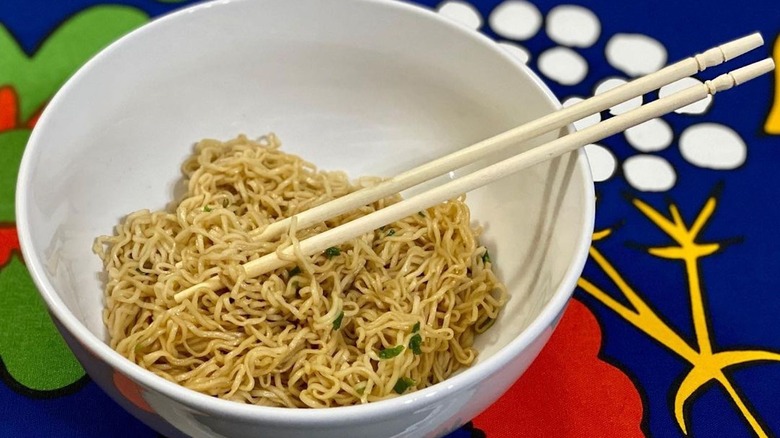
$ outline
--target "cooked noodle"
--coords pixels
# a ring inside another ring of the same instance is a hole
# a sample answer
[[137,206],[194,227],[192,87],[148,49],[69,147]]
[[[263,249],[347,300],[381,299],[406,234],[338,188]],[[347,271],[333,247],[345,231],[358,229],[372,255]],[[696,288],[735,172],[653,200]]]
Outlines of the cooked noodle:
[[[255,242],[252,231],[378,181],[366,179],[353,186],[344,173],[320,171],[298,157],[281,152],[276,138],[271,134],[255,142],[242,136],[227,142],[205,140],[196,145],[196,152],[181,166],[188,183],[187,193],[173,211],[140,211],[130,214],[116,228],[115,235],[98,237],[93,250],[104,260],[106,279],[104,319],[112,348],[143,368],[186,387],[215,397],[261,405],[295,407],[332,407],[377,401],[440,382],[475,360],[474,336],[491,325],[506,299],[505,288],[495,277],[486,251],[477,241],[478,229],[471,228],[469,210],[462,198],[446,202],[309,258],[299,253],[290,266],[256,278],[246,278],[240,265],[305,238],[399,201],[399,196],[386,199],[307,229],[294,230],[273,241]],[[220,291],[200,291],[178,304],[172,295],[217,274],[225,286]]]

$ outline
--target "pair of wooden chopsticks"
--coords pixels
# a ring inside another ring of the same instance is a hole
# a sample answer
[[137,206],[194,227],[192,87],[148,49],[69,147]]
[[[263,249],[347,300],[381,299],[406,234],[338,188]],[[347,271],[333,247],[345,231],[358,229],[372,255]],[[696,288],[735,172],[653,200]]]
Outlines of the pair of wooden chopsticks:
[[[650,103],[587,128],[518,154],[425,192],[299,242],[300,251],[306,255],[312,255],[485,185],[523,169],[608,137],[622,131],[758,77],[774,70],[774,62],[767,58]],[[756,33],[727,43],[681,61],[604,93],[550,114],[403,173],[372,187],[362,189],[295,215],[298,228],[305,228],[394,194],[471,163],[486,156],[566,126],[578,120],[659,88],[665,85],[721,64],[762,46],[764,42],[760,34]],[[292,263],[281,258],[274,252],[242,265],[249,279]],[[253,233],[253,239],[271,239],[289,231],[292,218],[285,218]],[[199,289],[217,290],[223,286],[218,276],[174,294],[175,301],[181,302]],[[293,254],[293,248],[289,247],[279,251],[289,259]]]

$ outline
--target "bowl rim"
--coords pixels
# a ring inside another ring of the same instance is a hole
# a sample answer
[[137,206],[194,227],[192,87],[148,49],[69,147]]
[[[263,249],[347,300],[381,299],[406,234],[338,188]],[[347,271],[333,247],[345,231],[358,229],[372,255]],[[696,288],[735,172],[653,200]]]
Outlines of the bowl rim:
[[[53,111],[68,92],[101,59],[122,48],[129,41],[153,29],[178,20],[185,20],[187,15],[214,7],[223,7],[246,2],[261,3],[256,0],[214,0],[182,8],[159,17],[128,33],[99,52],[80,68],[57,92],[44,111],[26,146],[19,169],[15,199],[16,209],[16,223],[22,255],[32,278],[50,313],[81,346],[113,369],[127,376],[136,383],[185,405],[207,412],[216,413],[227,418],[259,420],[277,424],[320,424],[325,423],[374,420],[397,415],[401,412],[415,410],[447,397],[463,387],[470,387],[504,367],[539,338],[545,330],[556,326],[575,288],[588,256],[595,218],[595,191],[588,161],[583,149],[577,150],[576,171],[583,180],[584,216],[572,261],[549,301],[523,331],[506,345],[484,361],[464,370],[442,382],[417,391],[388,399],[360,405],[315,409],[296,409],[243,404],[202,394],[165,379],[139,367],[122,356],[94,334],[71,312],[55,291],[45,272],[44,265],[33,249],[32,231],[29,225],[28,183],[31,179],[35,158],[43,149],[39,139]],[[447,19],[426,7],[393,0],[346,0],[353,2],[369,3],[414,14],[430,22],[435,26],[445,26],[455,29],[465,38],[470,39],[508,61],[541,91],[553,110],[560,108],[560,102],[544,82],[525,64],[515,58],[482,33]],[[574,128],[570,125],[567,129],[570,133]]]

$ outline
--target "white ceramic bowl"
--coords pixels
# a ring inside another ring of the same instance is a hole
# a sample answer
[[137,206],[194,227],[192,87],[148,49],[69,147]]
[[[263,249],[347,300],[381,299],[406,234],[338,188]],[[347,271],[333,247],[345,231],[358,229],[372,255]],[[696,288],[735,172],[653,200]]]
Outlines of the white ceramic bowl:
[[285,148],[327,169],[345,169],[353,176],[370,174],[388,176],[555,110],[559,103],[536,76],[486,38],[421,8],[385,0],[237,0],[203,4],[162,18],[125,37],[92,60],[61,89],[43,114],[26,149],[18,180],[17,223],[26,262],[60,331],[91,377],[123,407],[167,436],[372,437],[438,436],[447,433],[488,407],[525,371],[549,337],[574,288],[587,256],[594,213],[593,187],[584,153],[578,152],[538,166],[469,194],[473,217],[486,226],[484,240],[512,297],[495,326],[477,341],[480,354],[477,364],[440,384],[390,400],[358,406],[316,410],[257,407],[216,399],[180,387],[135,366],[105,345],[106,331],[101,321],[103,301],[99,259],[90,251],[95,236],[108,233],[124,214],[143,208],[162,209],[172,198],[181,163],[196,141],[205,137],[227,138],[242,132],[256,137],[272,130],[280,136]]

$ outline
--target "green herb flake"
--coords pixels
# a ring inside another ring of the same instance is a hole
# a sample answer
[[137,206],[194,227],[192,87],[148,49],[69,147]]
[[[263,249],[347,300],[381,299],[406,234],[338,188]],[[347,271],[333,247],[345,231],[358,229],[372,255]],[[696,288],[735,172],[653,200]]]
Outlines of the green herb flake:
[[207,205],[203,207],[203,211],[206,212],[210,212],[213,210]]
[[491,261],[491,259],[488,251],[486,250],[482,257],[482,261],[485,263],[490,263]]
[[360,387],[355,389],[356,391],[359,395],[363,395],[365,391],[366,387],[365,385],[364,385]]
[[482,334],[493,326],[496,320],[492,318],[488,318],[481,322],[478,322],[476,326],[475,325],[475,330],[478,334]]
[[421,325],[419,321],[415,323],[412,329],[412,333],[417,333],[420,331]]
[[386,234],[388,237],[391,236],[395,235],[395,233],[396,233],[394,229],[390,229]]
[[223,208],[227,208],[230,204],[230,200],[229,202],[228,198],[224,198],[222,202],[222,204]]
[[424,217],[425,217],[425,213],[423,211],[419,211],[418,214],[419,216]]
[[417,385],[415,381],[407,377],[401,377],[396,383],[393,388],[397,394],[402,394],[408,390],[411,386]]
[[378,355],[380,359],[389,359],[398,356],[406,348],[402,345],[398,345],[391,348],[386,348],[380,351]]
[[335,247],[330,247],[325,250],[325,252],[326,256],[330,259],[335,256],[337,256],[341,254],[341,252],[339,248]]
[[142,344],[141,343],[137,343],[134,348],[135,352],[141,352],[143,349],[144,348]]
[[289,271],[289,276],[292,277],[293,277],[300,274],[301,272],[301,271],[300,267],[296,266]]
[[421,346],[422,340],[421,334],[417,333],[419,334],[414,334],[410,339],[409,343],[409,347],[415,355],[419,355],[422,354]]
[[338,331],[341,326],[344,315],[344,313],[342,310],[337,317],[333,322],[333,329]]

